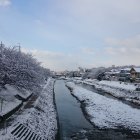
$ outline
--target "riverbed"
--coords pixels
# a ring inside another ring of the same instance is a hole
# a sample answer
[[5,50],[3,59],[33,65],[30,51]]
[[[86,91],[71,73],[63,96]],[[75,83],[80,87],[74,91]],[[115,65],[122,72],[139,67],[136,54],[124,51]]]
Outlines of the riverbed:
[[85,118],[80,106],[81,105],[79,101],[78,101],[71,95],[69,90],[68,89],[65,85],[64,81],[60,80],[58,81],[56,81],[55,87],[54,92],[55,90],[55,96],[57,108],[58,116],[59,116],[60,134],[60,138],[65,140],[65,139],[67,140],[72,136],[78,132],[82,130],[89,130],[93,128],[93,127]]
[[59,124],[59,134],[60,140],[70,140],[68,139],[76,140],[80,140],[84,139],[91,140],[95,139],[102,140],[130,140],[139,139],[131,135],[127,135],[122,129],[121,131],[108,129],[104,130],[101,130],[89,122],[89,117],[85,115],[84,108],[80,108],[82,107],[80,102],[74,97],[71,95],[70,91],[65,85],[65,81],[63,80],[57,80],[54,87],[55,96],[55,100],[58,114]]

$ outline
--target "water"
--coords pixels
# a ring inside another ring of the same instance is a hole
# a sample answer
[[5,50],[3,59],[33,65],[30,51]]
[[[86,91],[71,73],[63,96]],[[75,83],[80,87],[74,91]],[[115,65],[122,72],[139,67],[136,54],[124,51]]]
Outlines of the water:
[[103,91],[100,91],[94,88],[95,87],[90,85],[79,83],[81,84],[77,84],[77,85],[82,87],[86,89],[99,94],[104,96],[108,98],[111,98],[118,101],[123,103],[129,105],[134,108],[140,109],[140,106],[136,105],[133,103],[132,103],[129,101],[121,99],[119,99],[116,97],[115,97],[112,95]]
[[71,136],[77,132],[78,132],[83,129],[92,129],[93,127],[85,118],[82,111],[80,107],[80,103],[71,95],[69,90],[68,89],[65,85],[64,81],[62,80],[57,80],[55,84],[55,96],[57,108],[59,118],[60,130],[61,135],[61,139],[66,139],[66,140],[70,138]]
[[[140,135],[134,135],[127,131],[122,129],[115,130],[111,129],[104,129],[102,130],[93,125],[92,125],[86,120],[81,108],[79,100],[78,102],[75,97],[73,97],[68,89],[65,85],[65,82],[62,80],[57,80],[55,84],[55,88],[54,89],[55,93],[55,97],[58,115],[59,116],[60,132],[60,139],[63,140],[70,140],[68,139],[72,138],[72,140],[81,140],[85,139],[90,140],[140,140]],[[94,90],[90,88],[92,87],[84,86],[88,89],[93,91]],[[113,97],[108,97],[111,98]]]

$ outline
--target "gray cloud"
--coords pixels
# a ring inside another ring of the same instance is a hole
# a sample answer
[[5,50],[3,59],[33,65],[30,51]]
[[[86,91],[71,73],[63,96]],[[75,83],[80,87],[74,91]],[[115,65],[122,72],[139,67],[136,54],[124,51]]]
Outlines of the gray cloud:
[[47,51],[35,50],[31,50],[23,48],[22,47],[22,51],[26,53],[31,53],[34,57],[38,59],[38,61],[42,62],[42,65],[46,67],[51,69],[52,70],[60,71],[65,70],[72,70],[76,69],[80,66],[89,66],[89,64],[86,64],[86,60],[84,60],[84,59],[81,55],[75,54],[77,55],[73,54],[68,54],[56,52]]
[[107,38],[105,41],[108,46],[108,47],[105,48],[107,55],[109,55],[112,59],[113,61],[114,59],[114,64],[119,64],[117,65],[122,64],[120,65],[131,64],[140,65],[140,60],[139,62],[140,58],[140,35],[135,36],[130,38],[122,39],[111,38]]
[[[12,29],[11,36],[6,35],[5,34],[6,38],[12,39],[14,30],[20,29],[21,34],[17,34],[16,40],[24,42],[29,45],[33,47],[37,48],[37,50],[26,50],[32,52],[34,56],[42,62],[44,66],[48,67],[54,70],[76,69],[79,66],[87,67],[100,66],[108,66],[114,64],[120,65],[131,64],[139,64],[140,44],[140,27],[139,29],[140,21],[140,0],[119,0],[115,1],[109,0],[72,0],[68,1],[64,0],[60,0],[55,2],[50,1],[45,5],[49,5],[46,13],[46,7],[41,5],[42,7],[41,13],[37,11],[39,16],[35,17],[38,20],[34,20],[34,26],[22,17],[20,18],[20,22],[14,20],[13,24],[10,28],[9,23],[16,17],[14,14],[13,18],[8,17],[2,20],[7,23],[1,22],[5,28],[9,34],[9,29]],[[21,28],[23,23],[28,26]],[[0,0],[0,4],[3,1],[11,1],[9,0]],[[27,34],[27,29],[32,29],[28,32]],[[47,50],[53,50],[52,52]],[[15,28],[12,26],[15,25]],[[41,46],[40,48],[37,46]]]

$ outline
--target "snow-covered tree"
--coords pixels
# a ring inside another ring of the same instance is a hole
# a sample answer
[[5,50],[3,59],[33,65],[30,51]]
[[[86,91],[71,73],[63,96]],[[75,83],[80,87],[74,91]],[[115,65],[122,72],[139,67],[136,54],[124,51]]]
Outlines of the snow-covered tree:
[[43,68],[39,62],[30,54],[26,54],[20,51],[20,49],[18,50],[14,48],[16,47],[5,47],[1,42],[0,49],[0,85],[4,86],[6,84],[13,84],[17,86],[18,87],[23,87],[27,89],[33,89],[36,87],[40,86],[40,85],[50,74],[50,70],[48,69]]
[[84,73],[83,78],[88,78],[97,79],[98,76],[100,76],[98,75],[103,73],[107,70],[105,69],[107,68],[101,67],[97,68],[94,68],[86,70],[85,75]]

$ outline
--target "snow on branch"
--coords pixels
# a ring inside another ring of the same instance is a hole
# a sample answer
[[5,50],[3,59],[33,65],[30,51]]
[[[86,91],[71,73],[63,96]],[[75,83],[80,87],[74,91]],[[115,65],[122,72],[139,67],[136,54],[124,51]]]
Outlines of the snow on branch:
[[30,54],[26,54],[22,52],[21,51],[20,46],[19,49],[15,49],[15,47],[7,47],[3,44],[1,42],[0,47],[0,87],[1,87],[7,84],[12,84],[18,87],[23,87],[31,90],[39,86],[49,75],[51,70],[41,67],[39,62]]

